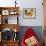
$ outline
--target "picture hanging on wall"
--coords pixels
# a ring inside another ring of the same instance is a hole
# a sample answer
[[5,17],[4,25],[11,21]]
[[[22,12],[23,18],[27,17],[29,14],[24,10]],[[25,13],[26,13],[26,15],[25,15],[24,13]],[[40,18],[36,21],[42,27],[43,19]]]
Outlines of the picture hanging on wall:
[[35,19],[36,17],[36,8],[24,8],[23,10],[24,14],[24,18],[31,19]]

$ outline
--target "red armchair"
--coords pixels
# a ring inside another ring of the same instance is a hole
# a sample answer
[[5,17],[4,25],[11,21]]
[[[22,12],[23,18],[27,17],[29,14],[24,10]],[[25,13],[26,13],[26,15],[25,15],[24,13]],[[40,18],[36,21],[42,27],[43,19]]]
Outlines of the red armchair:
[[37,36],[35,32],[34,32],[32,28],[28,28],[26,32],[25,33],[24,37],[22,39],[21,46],[41,46],[41,45],[37,38],[36,39]]

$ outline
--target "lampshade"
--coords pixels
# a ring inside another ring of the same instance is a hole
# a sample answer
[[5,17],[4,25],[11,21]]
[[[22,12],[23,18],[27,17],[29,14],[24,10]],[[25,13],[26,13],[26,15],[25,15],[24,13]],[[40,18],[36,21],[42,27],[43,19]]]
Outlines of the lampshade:
[[17,32],[17,29],[15,27],[14,32]]

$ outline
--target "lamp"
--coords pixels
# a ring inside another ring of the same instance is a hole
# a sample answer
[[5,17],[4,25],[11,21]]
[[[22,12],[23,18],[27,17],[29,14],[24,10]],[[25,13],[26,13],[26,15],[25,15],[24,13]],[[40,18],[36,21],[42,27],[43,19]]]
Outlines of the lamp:
[[18,0],[15,0],[15,8],[17,3],[16,1]]

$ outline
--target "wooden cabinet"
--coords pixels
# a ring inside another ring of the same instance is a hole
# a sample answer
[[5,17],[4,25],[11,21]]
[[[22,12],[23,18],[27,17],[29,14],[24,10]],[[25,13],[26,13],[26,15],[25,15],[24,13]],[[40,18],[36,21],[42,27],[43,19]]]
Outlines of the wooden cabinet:
[[[0,7],[0,32],[2,33],[0,35],[1,35],[1,38],[0,39],[2,40],[0,41],[0,46],[18,46],[18,41],[19,41],[19,39],[17,39],[18,37],[17,35],[18,35],[18,31],[19,31],[18,16],[19,16],[19,7]],[[9,32],[12,32],[12,34],[10,34]],[[4,35],[4,33],[7,33]],[[6,37],[5,35],[7,35]],[[11,37],[11,39],[9,39]],[[9,36],[11,36],[9,37]],[[4,36],[3,35],[4,35]],[[3,37],[2,36],[3,36]],[[5,38],[4,38],[5,37]],[[16,37],[17,37],[17,38]],[[8,41],[7,41],[8,40]]]

